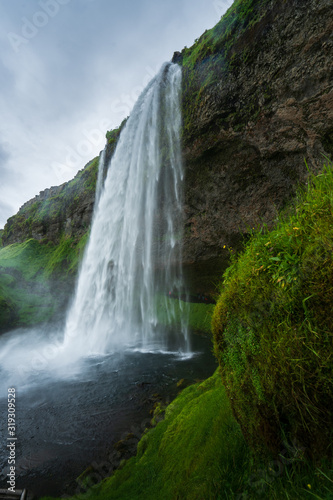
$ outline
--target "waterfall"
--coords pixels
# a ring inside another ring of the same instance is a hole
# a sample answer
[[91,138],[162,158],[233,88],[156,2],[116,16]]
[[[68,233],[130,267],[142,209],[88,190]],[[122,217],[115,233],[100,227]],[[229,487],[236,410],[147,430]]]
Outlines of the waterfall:
[[98,173],[96,182],[95,201],[95,205],[96,207],[98,203],[100,198],[103,187],[104,177],[105,168],[106,156],[106,147],[101,153],[99,158]]
[[186,350],[186,318],[184,302],[179,299],[182,294],[181,252],[182,232],[182,195],[183,173],[180,142],[181,114],[180,98],[181,94],[181,68],[173,63],[165,63],[158,74],[148,85],[139,98],[120,136],[116,149],[108,167],[106,178],[102,187],[105,153],[101,156],[94,214],[89,241],[86,248],[77,284],[75,297],[67,316],[64,340],[64,347],[68,346],[85,354],[102,353],[118,345],[150,345],[156,343],[162,345],[166,336],[166,325],[172,325],[177,310],[184,310],[178,340],[182,348]]

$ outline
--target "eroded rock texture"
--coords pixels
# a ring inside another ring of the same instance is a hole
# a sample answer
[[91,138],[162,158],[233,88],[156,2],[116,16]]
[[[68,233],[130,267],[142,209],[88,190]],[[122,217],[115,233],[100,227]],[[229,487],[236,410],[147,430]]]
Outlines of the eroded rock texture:
[[[233,36],[233,42],[228,50],[222,48],[196,62],[193,70],[186,67],[186,51],[183,51],[184,77],[184,121],[185,125],[184,154],[186,168],[185,211],[186,223],[184,261],[196,261],[223,254],[223,246],[237,246],[241,233],[264,222],[272,225],[278,211],[294,195],[297,184],[305,181],[307,174],[305,159],[311,171],[318,171],[323,165],[324,157],[333,154],[333,122],[332,55],[333,9],[331,0],[289,0],[269,2],[260,6],[263,11],[259,20],[239,35],[240,27],[236,26],[226,42]],[[211,84],[202,84],[202,73],[215,70],[220,77]],[[190,93],[197,99],[193,106]]]

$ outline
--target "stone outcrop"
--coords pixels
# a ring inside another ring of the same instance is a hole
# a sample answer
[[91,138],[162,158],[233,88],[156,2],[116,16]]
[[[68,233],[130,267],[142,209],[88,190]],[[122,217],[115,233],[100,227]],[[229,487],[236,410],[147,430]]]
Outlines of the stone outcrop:
[[[184,156],[186,168],[185,207],[185,232],[184,259],[189,262],[223,255],[223,247],[239,246],[240,232],[247,234],[249,229],[265,223],[271,225],[276,217],[277,210],[285,206],[294,194],[297,185],[305,181],[308,173],[305,159],[310,171],[318,171],[323,165],[324,159],[333,153],[333,74],[332,57],[333,9],[331,0],[291,0],[285,2],[279,1],[253,2],[252,16],[257,16],[257,21],[251,25],[248,19],[236,21],[230,27],[223,19],[209,38],[210,32],[205,33],[191,49],[184,49],[181,55],[176,54],[177,61],[182,61],[184,68]],[[199,56],[192,68],[188,62],[201,43],[203,58]],[[220,75],[211,83],[206,83],[209,72]],[[217,31],[222,42],[212,47]],[[234,10],[240,18],[237,5]]]

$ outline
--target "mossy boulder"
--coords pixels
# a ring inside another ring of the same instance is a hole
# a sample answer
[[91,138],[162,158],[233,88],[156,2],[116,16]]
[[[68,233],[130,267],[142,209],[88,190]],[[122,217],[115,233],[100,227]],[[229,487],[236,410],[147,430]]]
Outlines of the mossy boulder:
[[254,233],[244,252],[235,259],[224,275],[219,299],[213,314],[213,330],[216,355],[219,361],[223,380],[235,415],[249,443],[257,450],[264,452],[269,450],[277,455],[283,448],[286,439],[297,444],[309,458],[315,461],[332,455],[333,403],[333,367],[332,358],[333,336],[333,172],[331,164],[317,177],[312,176],[306,190],[300,194],[296,205],[281,218],[274,230],[268,231],[264,229]]

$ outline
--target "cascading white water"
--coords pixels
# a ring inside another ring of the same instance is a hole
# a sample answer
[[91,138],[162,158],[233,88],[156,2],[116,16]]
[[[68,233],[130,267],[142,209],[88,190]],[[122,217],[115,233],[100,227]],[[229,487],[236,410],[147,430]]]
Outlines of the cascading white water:
[[106,147],[101,153],[99,158],[98,173],[97,180],[96,180],[95,201],[95,202],[96,207],[98,203],[102,192],[103,186],[106,157]]
[[[180,102],[181,82],[181,70],[178,65],[166,63],[140,96],[120,136],[118,144],[108,169],[107,176],[102,189],[103,165],[100,169],[92,228],[79,276],[75,297],[67,318],[63,345],[84,354],[101,353],[120,343],[140,345],[163,339],[159,320],[164,317],[163,323],[172,323],[176,306],[184,310],[184,303],[169,299],[169,295],[179,298],[182,292],[181,257],[182,225],[182,185],[183,175],[180,144],[181,110]],[[184,313],[181,331],[183,349],[186,344],[186,318]],[[105,153],[100,163],[104,162]]]

